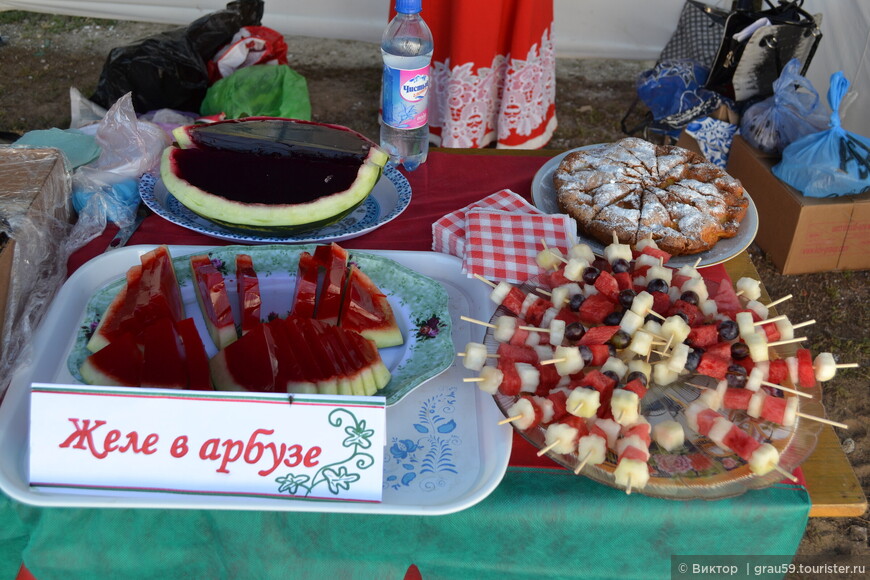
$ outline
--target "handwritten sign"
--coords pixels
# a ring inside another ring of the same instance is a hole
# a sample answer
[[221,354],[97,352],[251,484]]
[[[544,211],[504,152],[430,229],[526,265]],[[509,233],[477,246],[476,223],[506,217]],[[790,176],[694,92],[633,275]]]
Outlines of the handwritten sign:
[[330,395],[238,393],[92,387],[35,383],[32,387],[30,426],[30,485],[36,487],[241,495],[291,499],[381,501],[385,431],[385,398]]

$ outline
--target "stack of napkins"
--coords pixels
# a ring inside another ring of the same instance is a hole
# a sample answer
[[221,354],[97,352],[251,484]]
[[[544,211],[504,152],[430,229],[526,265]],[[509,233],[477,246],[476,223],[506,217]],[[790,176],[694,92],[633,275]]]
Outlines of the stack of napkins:
[[479,201],[444,216],[433,224],[433,250],[454,255],[462,259],[462,269],[468,276],[479,275],[489,280],[522,283],[540,274],[541,270],[536,261],[536,256],[545,247],[558,248],[564,255],[574,242],[576,230],[576,221],[565,214],[544,214],[515,192],[505,189],[494,193]]

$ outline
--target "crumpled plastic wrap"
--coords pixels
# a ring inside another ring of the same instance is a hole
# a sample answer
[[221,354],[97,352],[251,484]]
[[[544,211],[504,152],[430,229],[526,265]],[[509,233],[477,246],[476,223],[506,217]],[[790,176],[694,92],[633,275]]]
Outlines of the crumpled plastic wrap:
[[0,147],[0,232],[8,238],[4,246],[5,253],[14,249],[0,347],[0,398],[5,395],[14,367],[27,359],[27,346],[53,297],[66,279],[67,258],[73,249],[67,242],[72,229],[70,199],[71,177],[62,152],[56,149],[43,149]]

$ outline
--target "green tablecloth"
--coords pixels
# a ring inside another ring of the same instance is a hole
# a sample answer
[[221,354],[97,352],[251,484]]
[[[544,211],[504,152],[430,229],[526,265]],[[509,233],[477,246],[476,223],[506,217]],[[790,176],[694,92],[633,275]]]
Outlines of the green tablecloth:
[[402,578],[411,563],[416,564],[425,580],[443,578],[670,578],[672,555],[765,555],[794,554],[804,533],[810,504],[804,487],[780,485],[722,501],[668,501],[623,493],[563,470],[511,467],[493,494],[475,506],[455,514],[432,517],[229,511],[35,508],[3,499],[0,511],[2,578],[13,578],[22,560],[38,580],[111,578],[140,579],[193,578],[225,579],[312,578]]

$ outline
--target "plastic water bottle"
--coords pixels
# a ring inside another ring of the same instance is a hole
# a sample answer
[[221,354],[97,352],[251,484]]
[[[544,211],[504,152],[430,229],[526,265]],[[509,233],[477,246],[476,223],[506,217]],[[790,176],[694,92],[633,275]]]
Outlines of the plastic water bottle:
[[431,32],[420,15],[422,0],[396,0],[395,6],[397,13],[388,25],[382,38],[381,49],[384,65],[382,86],[380,142],[381,146],[390,155],[392,164],[402,164],[407,170],[412,171],[425,161],[428,153],[428,102],[430,83],[430,63],[433,52],[433,42]]

